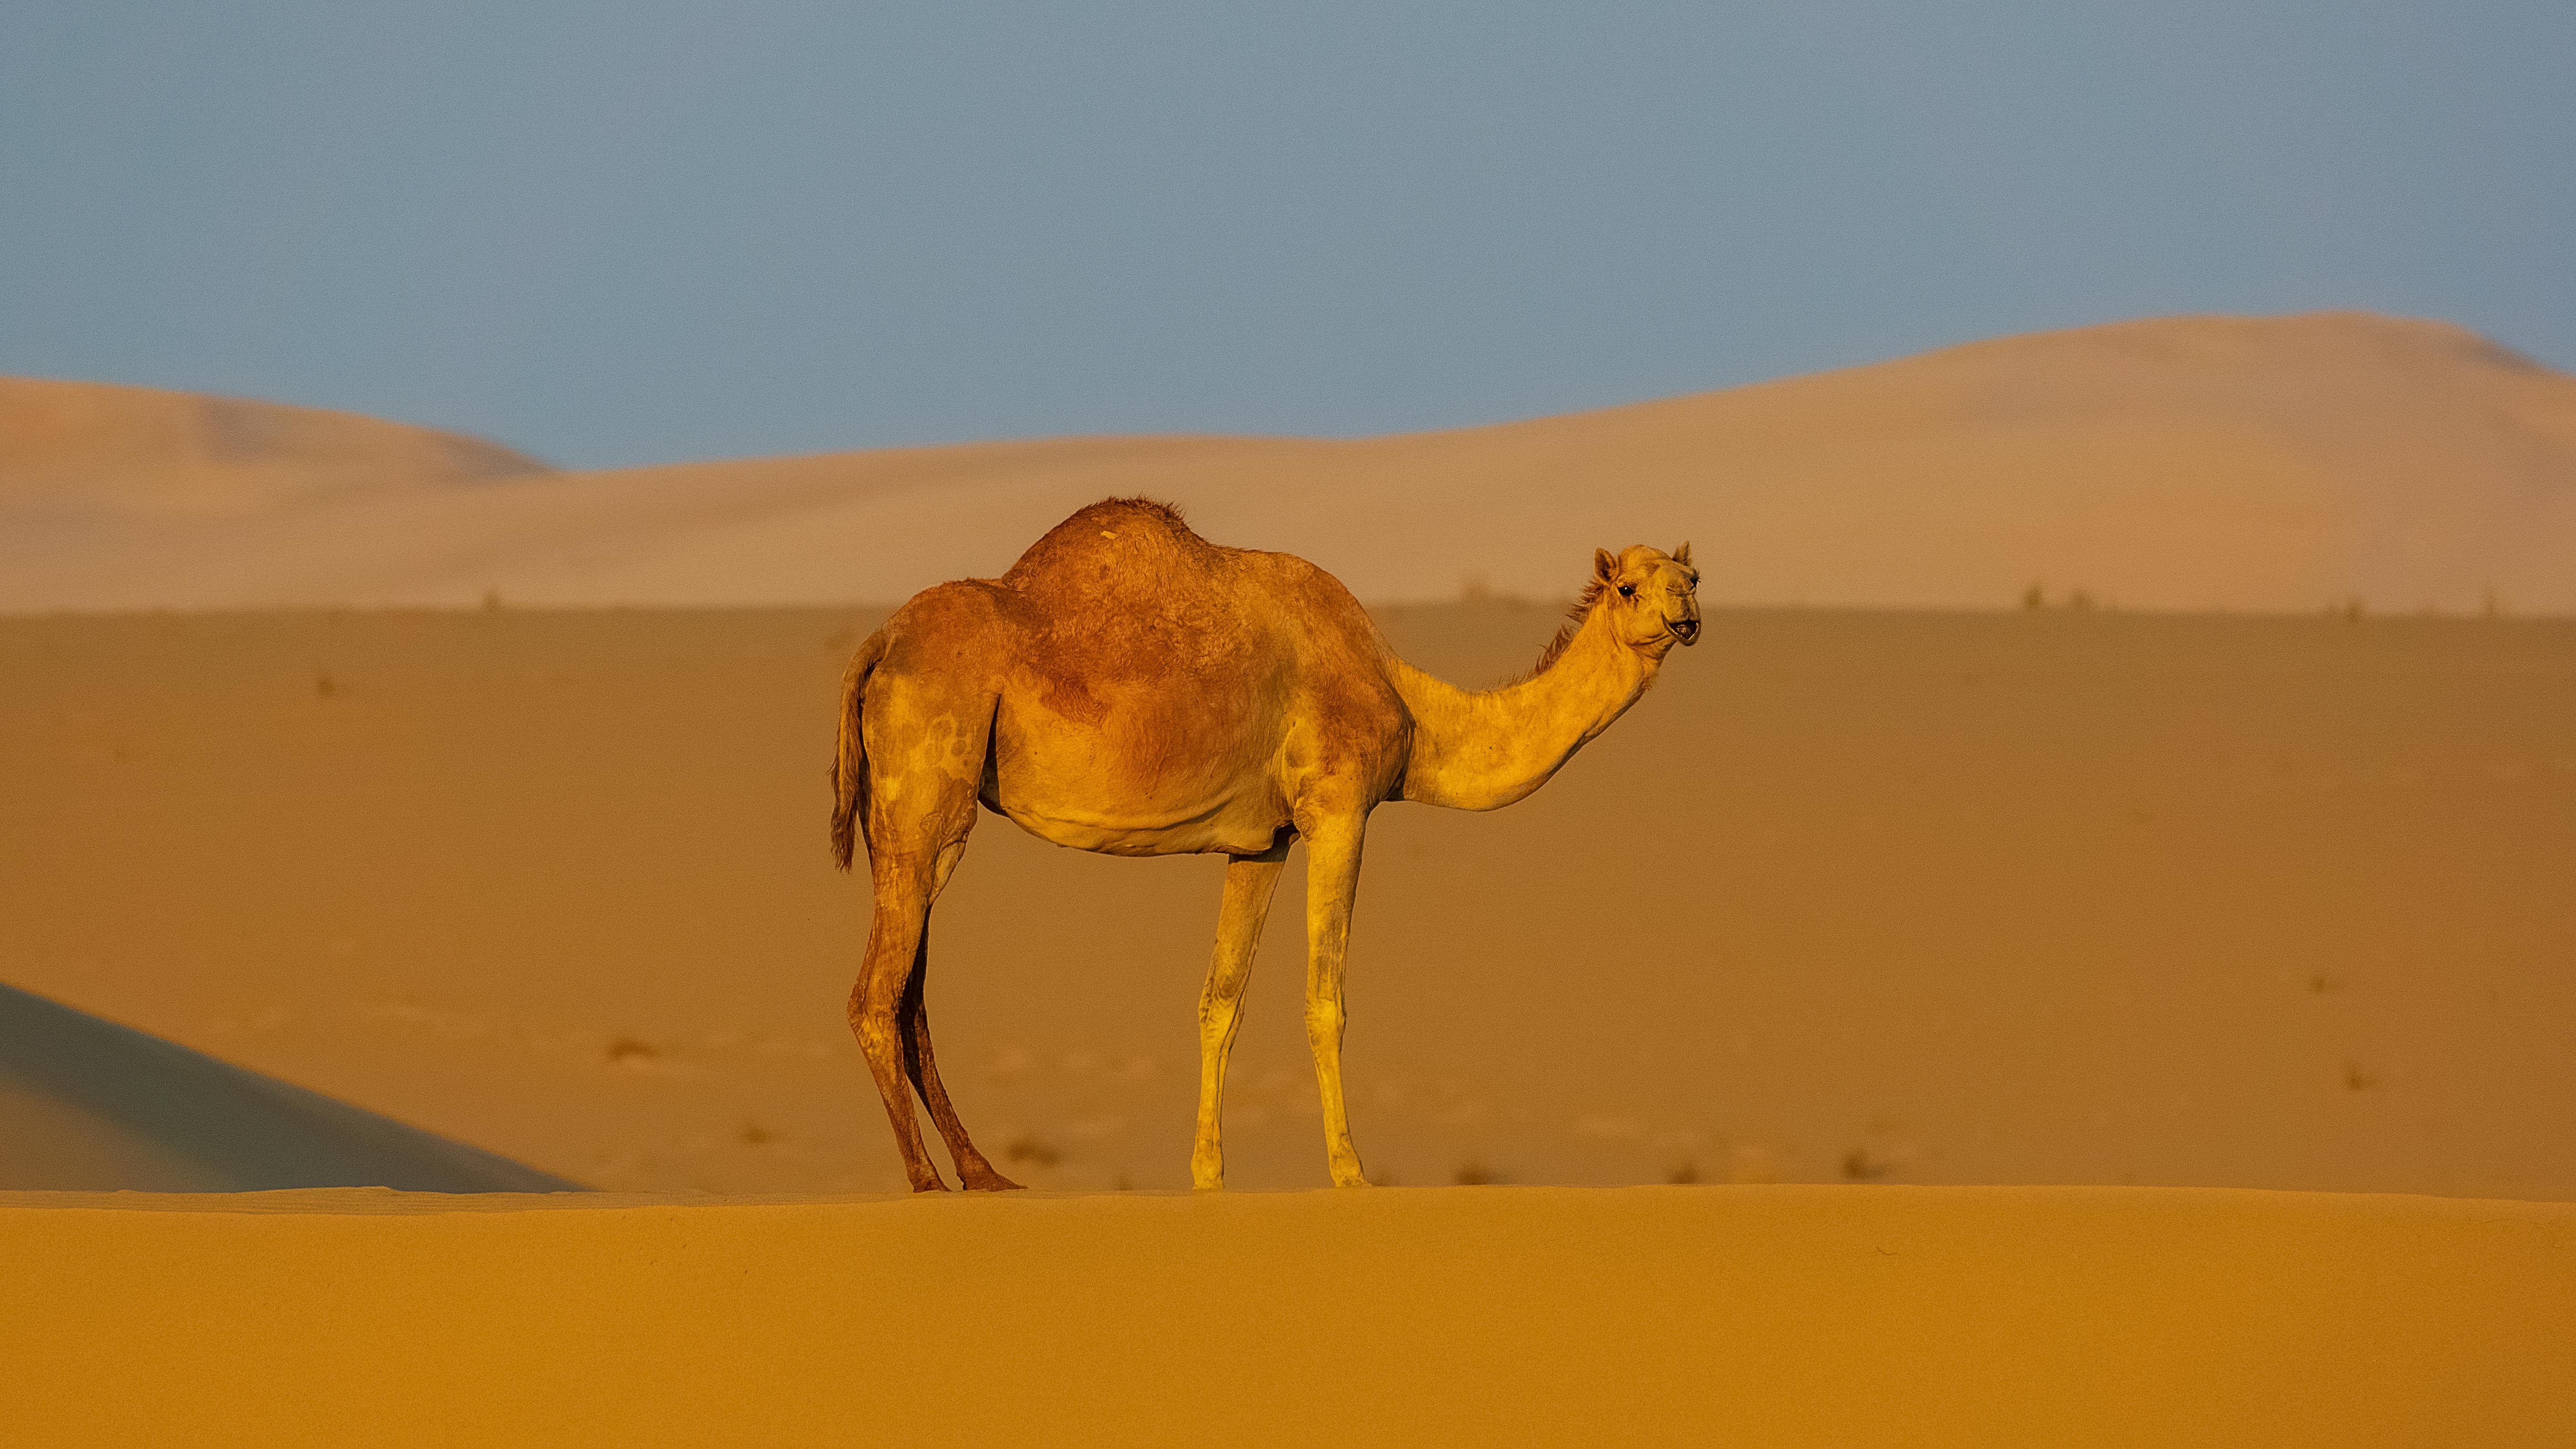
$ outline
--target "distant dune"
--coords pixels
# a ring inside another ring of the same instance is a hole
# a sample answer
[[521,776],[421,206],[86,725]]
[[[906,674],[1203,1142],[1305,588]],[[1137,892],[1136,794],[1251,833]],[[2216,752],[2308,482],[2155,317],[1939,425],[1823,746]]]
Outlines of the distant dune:
[[115,518],[136,526],[225,517],[270,518],[352,495],[377,498],[546,473],[546,465],[485,440],[356,415],[279,404],[103,384],[0,377],[0,528]]
[[573,1183],[0,984],[0,1190],[228,1191],[375,1185],[424,1192],[542,1192],[575,1188]]
[[[2357,599],[2370,609],[2576,613],[2576,382],[2452,326],[2354,313],[2264,319],[2177,317],[2002,339],[1845,371],[1530,422],[1347,442],[1179,437],[1063,439],[553,474],[492,445],[334,415],[107,390],[19,382],[0,403],[0,610],[470,603],[717,605],[895,600],[943,578],[997,574],[1048,525],[1092,498],[1136,491],[1180,501],[1213,540],[1305,554],[1373,602],[1429,601],[1485,591],[1549,599],[1572,592],[1594,545],[1694,542],[1714,602],[2001,608],[2030,592],[2152,609],[2317,610]],[[88,421],[28,428],[25,395],[78,400]]]

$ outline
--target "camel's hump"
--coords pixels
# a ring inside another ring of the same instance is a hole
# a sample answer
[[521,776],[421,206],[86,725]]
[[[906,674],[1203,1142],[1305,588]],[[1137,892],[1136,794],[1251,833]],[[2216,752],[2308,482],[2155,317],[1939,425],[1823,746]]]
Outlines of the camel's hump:
[[1005,576],[1005,582],[1025,588],[1052,577],[1071,575],[1096,576],[1104,570],[1142,580],[1170,574],[1173,570],[1213,564],[1217,550],[1189,528],[1174,506],[1140,497],[1109,499],[1083,507],[1047,533],[1018,559]]

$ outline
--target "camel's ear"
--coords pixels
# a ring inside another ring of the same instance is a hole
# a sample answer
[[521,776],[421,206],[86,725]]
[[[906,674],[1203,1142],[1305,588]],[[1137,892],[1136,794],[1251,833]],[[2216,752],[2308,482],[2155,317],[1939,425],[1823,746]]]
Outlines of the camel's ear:
[[1685,540],[1672,556],[1675,561],[1688,567],[1691,563],[1691,545]]
[[1617,558],[1607,550],[1596,548],[1595,569],[1597,579],[1606,585],[1615,582],[1617,571]]

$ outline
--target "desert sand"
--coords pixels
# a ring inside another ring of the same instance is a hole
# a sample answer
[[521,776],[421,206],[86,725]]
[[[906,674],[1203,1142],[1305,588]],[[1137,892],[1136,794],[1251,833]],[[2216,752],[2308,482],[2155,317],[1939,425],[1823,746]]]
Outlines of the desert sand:
[[[903,1432],[1046,1442],[2560,1444],[2576,1439],[2576,975],[2576,619],[2576,543],[2576,385],[2452,328],[2333,316],[2126,323],[1576,417],[1369,442],[1090,438],[567,474],[478,439],[306,410],[67,384],[0,384],[0,721],[0,1440],[40,1443],[844,1443]],[[1301,551],[1350,581],[1407,659],[1471,686],[1527,669],[1596,545],[1693,542],[1718,608],[1650,695],[1533,799],[1491,816],[1391,805],[1374,817],[1353,942],[1346,1083],[1374,1190],[1318,1192],[1325,1163],[1298,1008],[1300,891],[1293,867],[1255,974],[1227,1103],[1228,1194],[1187,1195],[1196,1019],[1222,865],[1058,851],[988,816],[933,921],[930,1015],[961,1114],[1029,1195],[910,1199],[842,1008],[866,928],[867,884],[830,868],[825,777],[841,664],[896,597],[939,578],[992,574],[1073,505],[1132,491],[1179,498],[1217,541]],[[594,1192],[212,1191],[362,1178],[415,1188],[588,1187]]]
[[[1720,610],[1638,707],[1529,801],[1488,815],[1389,805],[1375,815],[1353,942],[1347,1073],[1359,1146],[1376,1175],[1402,1183],[1739,1181],[2153,1184],[2576,1199],[2576,891],[2576,624],[2565,621]],[[841,1016],[867,922],[867,884],[830,868],[825,778],[841,662],[877,615],[852,611],[496,611],[25,619],[0,622],[1,944],[17,987],[596,1188],[841,1192],[900,1188],[880,1109]],[[942,1061],[970,1128],[1025,1181],[1052,1188],[1184,1187],[1195,1078],[1195,1010],[1223,869],[1217,858],[1119,860],[1052,848],[987,815],[934,919],[929,1000]],[[1228,1105],[1229,1182],[1253,1188],[1322,1185],[1322,1153],[1299,1010],[1301,891],[1293,868],[1256,970]],[[1397,648],[1446,678],[1488,683],[1527,667],[1557,623],[1554,609],[1492,601],[1384,612]]]
[[1530,1444],[2542,1446],[2576,1437],[2566,1366],[2576,1355],[2576,1206],[2388,1197],[2130,1189],[1707,1187],[1603,1190],[1455,1188],[1302,1193],[756,1202],[321,1193],[0,1201],[0,1361],[8,1365],[11,1437],[37,1444],[849,1444],[899,1436],[1056,1444]]
[[2576,382],[2452,326],[2351,313],[2283,318],[2167,318],[2000,339],[1872,366],[1556,418],[1361,441],[1174,437],[1057,439],[554,474],[496,447],[460,471],[445,443],[385,424],[379,463],[336,461],[311,413],[217,430],[235,473],[260,458],[282,479],[242,505],[193,445],[146,457],[167,413],[251,406],[113,389],[82,404],[100,416],[132,414],[109,503],[20,479],[104,478],[95,457],[72,470],[57,425],[23,446],[13,390],[39,387],[60,411],[65,384],[0,383],[0,611],[421,604],[726,605],[897,601],[946,578],[995,575],[1048,527],[1085,502],[1137,492],[1181,502],[1208,537],[1304,555],[1373,603],[1442,601],[1481,591],[1550,599],[1570,592],[1590,541],[1695,543],[1711,603],[1992,608],[2034,589],[2151,609],[2319,610],[2357,598],[2376,611],[2576,613]]

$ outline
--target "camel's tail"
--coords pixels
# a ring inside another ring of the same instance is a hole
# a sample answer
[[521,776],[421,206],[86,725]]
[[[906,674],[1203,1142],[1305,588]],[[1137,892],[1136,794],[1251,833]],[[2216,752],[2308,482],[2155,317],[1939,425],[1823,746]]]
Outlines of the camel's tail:
[[835,754],[829,773],[835,795],[830,830],[836,864],[845,871],[851,868],[859,834],[859,820],[866,807],[866,759],[861,724],[863,694],[869,678],[886,651],[885,634],[881,631],[869,637],[855,653],[845,672]]

